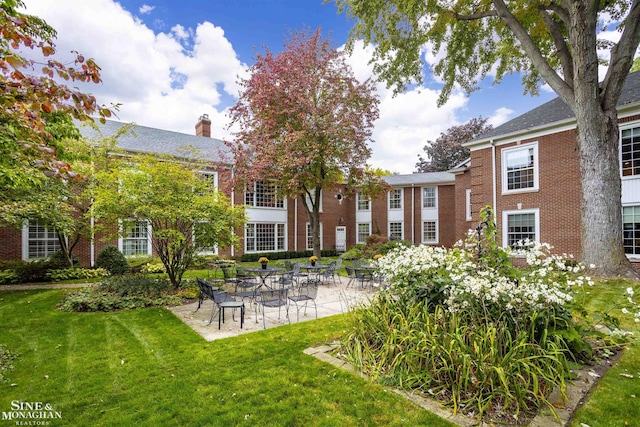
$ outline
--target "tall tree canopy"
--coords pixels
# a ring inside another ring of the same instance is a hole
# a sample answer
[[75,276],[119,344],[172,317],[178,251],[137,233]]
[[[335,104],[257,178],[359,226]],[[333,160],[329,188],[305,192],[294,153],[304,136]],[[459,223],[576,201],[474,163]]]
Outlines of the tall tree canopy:
[[[632,268],[624,253],[622,242],[621,183],[619,159],[619,132],[616,106],[640,39],[640,0],[539,0],[525,1],[483,0],[426,1],[422,0],[335,0],[339,9],[358,20],[352,30],[352,39],[361,37],[375,45],[375,70],[383,80],[400,92],[408,82],[421,82],[425,47],[431,48],[438,61],[432,70],[445,81],[440,97],[441,104],[447,99],[456,84],[470,92],[476,88],[477,82],[492,72],[497,83],[505,74],[513,71],[522,73],[525,90],[535,95],[541,82],[546,82],[573,111],[577,122],[582,191],[582,261],[596,266],[600,274],[633,274]],[[599,30],[610,25],[618,29],[620,37],[617,43],[598,38]],[[608,50],[609,58],[598,57],[598,49]],[[598,73],[604,59],[608,66],[603,76]]]
[[[68,64],[55,59],[56,49],[53,41],[56,36],[56,31],[40,18],[23,13],[17,9],[24,8],[22,0],[2,0],[0,4],[0,103],[0,190],[0,200],[29,188],[35,183],[43,179],[43,173],[57,177],[74,178],[76,174],[70,173],[70,165],[57,157],[57,148],[52,143],[52,135],[46,130],[47,114],[57,111],[64,112],[79,120],[92,120],[91,115],[98,115],[103,120],[111,115],[111,110],[98,105],[95,97],[64,85],[62,81],[101,83],[100,68],[96,63],[77,52],[72,52],[73,58]],[[28,59],[21,53],[28,49],[32,55],[41,59]]]
[[465,124],[451,127],[444,132],[434,141],[428,141],[424,148],[427,159],[418,154],[419,161],[416,164],[416,172],[422,172],[445,171],[451,169],[469,157],[470,153],[468,148],[462,146],[462,144],[472,140],[488,130],[492,129],[492,125],[487,125],[488,118],[477,117],[472,119]]
[[382,183],[365,165],[372,152],[367,144],[371,139],[373,123],[378,117],[378,103],[373,82],[369,80],[359,84],[346,62],[344,53],[333,48],[329,40],[324,40],[319,29],[314,32],[302,31],[293,33],[286,42],[284,51],[276,55],[269,50],[257,56],[255,64],[250,68],[250,77],[241,82],[242,90],[238,102],[231,110],[232,126],[237,124],[240,130],[235,134],[236,142],[231,144],[235,159],[237,184],[244,185],[266,179],[271,180],[279,197],[299,198],[308,213],[313,236],[314,254],[319,255],[319,212],[322,189],[329,189],[346,180],[360,185],[373,182]]

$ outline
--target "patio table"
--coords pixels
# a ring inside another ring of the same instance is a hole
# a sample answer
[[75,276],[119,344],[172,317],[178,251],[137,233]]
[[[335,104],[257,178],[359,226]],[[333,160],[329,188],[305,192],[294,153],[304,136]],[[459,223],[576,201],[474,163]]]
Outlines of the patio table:
[[245,268],[245,270],[254,274],[261,279],[261,283],[259,287],[265,286],[268,290],[272,288],[267,284],[267,279],[274,274],[279,272],[283,272],[285,268],[277,267],[269,267],[265,268],[259,267],[261,268]]
[[[319,278],[320,274],[321,273],[328,268],[328,265],[318,264],[313,265],[309,264],[305,264],[300,266],[300,268],[306,270],[309,277],[309,282],[319,283],[321,282]],[[316,276],[314,277],[316,278],[312,279],[312,275]]]

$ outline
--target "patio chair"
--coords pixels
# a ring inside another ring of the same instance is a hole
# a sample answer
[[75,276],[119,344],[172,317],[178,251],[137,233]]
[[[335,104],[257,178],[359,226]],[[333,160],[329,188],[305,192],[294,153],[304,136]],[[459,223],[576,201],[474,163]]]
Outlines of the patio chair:
[[280,288],[286,288],[284,287],[293,288],[296,284],[296,280],[294,276],[294,270],[287,270],[276,275],[272,277],[271,284],[271,288],[275,289]]
[[218,317],[219,329],[221,329],[221,320],[224,324],[225,309],[230,308],[232,309],[232,319],[235,320],[234,314],[236,309],[239,308],[241,312],[240,326],[241,330],[243,328],[245,312],[245,306],[243,301],[239,301],[237,300],[226,292],[220,291],[213,291],[213,297],[214,301],[218,307]]
[[289,296],[288,299],[296,306],[297,320],[299,322],[299,311],[304,307],[304,315],[306,316],[307,307],[310,302],[313,303],[317,320],[318,317],[316,300],[318,291],[318,285],[311,283],[299,287],[299,293]]
[[353,266],[349,266],[345,265],[345,269],[348,277],[349,277],[346,287],[347,288],[352,285],[352,284],[355,280],[357,283],[357,279],[355,274],[355,270]]
[[326,269],[319,274],[320,280],[324,283],[325,281],[332,280],[334,285],[335,283],[336,285],[335,276],[337,261],[333,261],[328,264]]
[[256,312],[257,314],[258,307],[262,307],[263,321],[263,326],[266,330],[266,308],[278,308],[278,319],[280,319],[281,309],[284,307],[286,311],[286,318],[290,324],[288,298],[287,300],[288,291],[287,287],[282,289],[266,290],[260,291],[256,301],[257,303]]
[[[200,293],[198,299],[198,306],[196,310],[197,312],[203,303],[205,298],[209,299],[213,301],[213,292],[219,290],[219,288],[212,286],[210,282],[200,278],[196,278],[200,289]],[[214,302],[214,308],[213,306],[214,312],[216,307]],[[213,312],[212,317],[213,319]]]

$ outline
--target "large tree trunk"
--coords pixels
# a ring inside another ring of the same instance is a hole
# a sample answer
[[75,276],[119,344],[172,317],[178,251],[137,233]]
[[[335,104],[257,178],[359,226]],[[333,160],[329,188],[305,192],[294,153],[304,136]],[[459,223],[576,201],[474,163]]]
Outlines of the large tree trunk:
[[624,253],[622,237],[621,186],[619,155],[619,130],[616,110],[602,111],[596,102],[582,102],[577,96],[576,115],[578,136],[582,190],[582,261],[587,266],[595,266],[595,274],[603,276],[620,275],[637,278],[637,274]]

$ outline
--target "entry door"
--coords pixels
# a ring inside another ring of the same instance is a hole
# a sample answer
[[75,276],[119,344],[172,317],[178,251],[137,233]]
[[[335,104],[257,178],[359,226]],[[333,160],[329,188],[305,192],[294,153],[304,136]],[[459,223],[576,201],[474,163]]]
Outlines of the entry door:
[[336,229],[336,239],[335,237],[336,250],[342,252],[346,251],[346,226],[337,226]]

